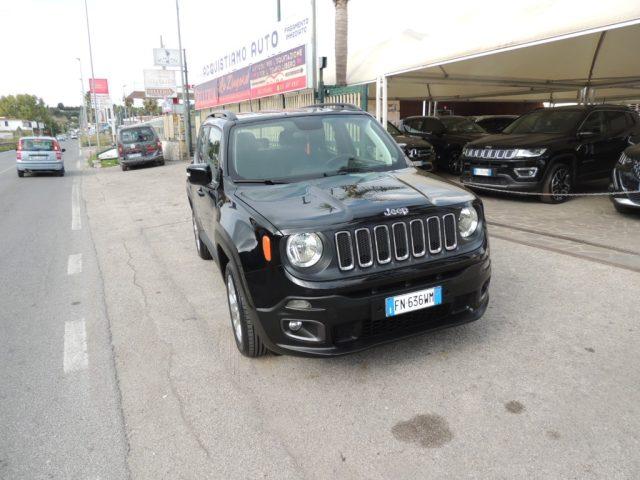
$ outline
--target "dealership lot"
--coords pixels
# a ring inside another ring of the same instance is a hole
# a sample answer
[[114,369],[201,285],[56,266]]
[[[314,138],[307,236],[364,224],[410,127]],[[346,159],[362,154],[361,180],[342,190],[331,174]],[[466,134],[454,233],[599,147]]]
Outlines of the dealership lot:
[[185,163],[171,163],[164,167],[126,171],[111,169],[84,173],[82,190],[104,286],[106,311],[110,325],[129,453],[129,465],[133,478],[178,478],[187,468],[193,478],[220,477],[310,478],[513,477],[636,478],[640,472],[640,463],[635,455],[640,427],[637,307],[634,293],[640,286],[640,248],[637,243],[640,218],[616,214],[607,198],[582,198],[558,205],[489,196],[484,199],[490,226],[493,272],[490,308],[480,321],[457,328],[433,333],[353,355],[328,360],[270,356],[252,361],[238,354],[231,331],[223,282],[215,264],[200,260],[195,252],[184,182]]

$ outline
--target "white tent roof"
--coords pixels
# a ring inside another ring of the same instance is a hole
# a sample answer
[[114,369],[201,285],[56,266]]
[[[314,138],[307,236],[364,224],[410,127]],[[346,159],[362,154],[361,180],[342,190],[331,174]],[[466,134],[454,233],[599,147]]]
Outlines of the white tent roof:
[[[357,17],[365,7],[364,0],[350,0],[350,35],[356,32],[356,38],[349,42],[348,83],[371,83],[377,76],[386,75],[389,80],[388,98],[451,100],[491,100],[548,101],[553,93],[553,101],[575,101],[581,88],[588,86],[593,88],[593,100],[640,99],[640,56],[636,50],[640,45],[640,2],[627,0],[589,1],[560,0],[504,2],[489,0],[482,2],[457,1],[434,7],[434,2],[398,0],[393,13],[373,13],[363,18]],[[372,32],[384,32],[373,42],[368,38],[368,45],[359,45],[363,38],[357,32],[365,28]],[[392,18],[398,11],[403,13],[405,20]],[[378,31],[376,22],[382,22]]]

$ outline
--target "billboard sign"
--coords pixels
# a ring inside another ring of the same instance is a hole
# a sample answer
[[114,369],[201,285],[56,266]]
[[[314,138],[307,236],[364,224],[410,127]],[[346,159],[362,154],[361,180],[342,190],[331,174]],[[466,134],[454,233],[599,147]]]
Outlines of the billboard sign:
[[[95,106],[98,110],[107,109],[111,108],[113,104],[109,94],[99,94],[95,93]],[[93,102],[93,98],[91,98],[91,105],[94,106]]]
[[[309,87],[309,76],[314,72],[310,53],[311,33],[311,16],[307,15],[292,21],[282,21],[265,28],[257,34],[248,36],[232,45],[219,48],[215,54],[198,53],[194,75],[198,79],[195,89],[196,109],[209,108],[228,103],[233,103],[303,89]],[[221,45],[216,41],[215,46]]]
[[154,98],[177,97],[175,70],[144,69],[144,74],[145,96],[148,98]]
[[154,65],[158,66],[171,67],[180,67],[180,53],[179,49],[154,48],[153,51],[154,61]]
[[89,90],[93,95],[93,93],[98,94],[109,94],[108,84],[108,80],[103,78],[89,78]]
[[221,77],[210,80],[195,87],[195,95],[196,109],[209,108],[225,104],[239,102],[302,89],[307,87],[307,69],[306,46],[302,45]]

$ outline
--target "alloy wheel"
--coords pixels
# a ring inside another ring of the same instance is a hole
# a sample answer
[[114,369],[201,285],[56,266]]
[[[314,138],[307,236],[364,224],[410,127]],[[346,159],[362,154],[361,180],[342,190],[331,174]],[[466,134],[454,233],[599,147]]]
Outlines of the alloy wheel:
[[242,344],[242,329],[240,315],[240,309],[238,301],[238,297],[233,279],[233,277],[230,273],[227,277],[227,282],[228,300],[231,319],[235,337],[239,344]]
[[551,180],[551,192],[553,195],[554,200],[560,201],[564,199],[571,189],[571,178],[570,173],[568,169],[563,167],[556,170]]

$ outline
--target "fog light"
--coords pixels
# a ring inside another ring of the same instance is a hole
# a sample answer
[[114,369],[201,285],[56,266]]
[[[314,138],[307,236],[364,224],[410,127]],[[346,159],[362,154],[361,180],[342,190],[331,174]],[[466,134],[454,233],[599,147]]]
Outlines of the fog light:
[[298,332],[302,327],[302,322],[300,321],[289,321],[288,326],[289,330],[290,330],[293,332]]
[[530,167],[528,168],[514,168],[514,170],[516,174],[519,178],[532,178],[536,176],[538,171],[538,167]]
[[291,300],[286,304],[286,308],[290,309],[299,310],[308,310],[312,308],[310,302],[305,300],[299,299],[293,299],[295,300]]

